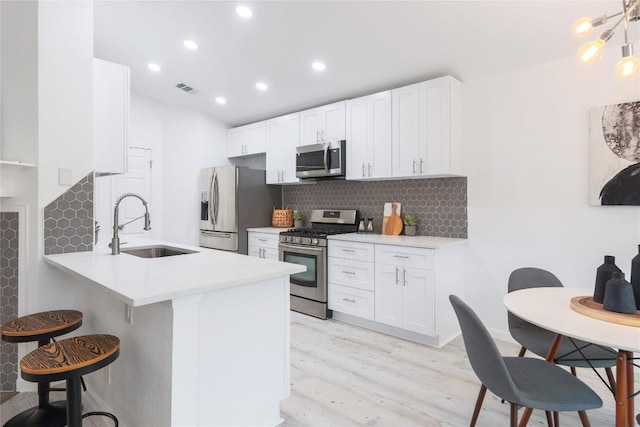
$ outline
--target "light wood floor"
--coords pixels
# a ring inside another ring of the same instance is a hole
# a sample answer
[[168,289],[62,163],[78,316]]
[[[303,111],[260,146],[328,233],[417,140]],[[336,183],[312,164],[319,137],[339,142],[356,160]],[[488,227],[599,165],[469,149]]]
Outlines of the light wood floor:
[[[461,427],[468,425],[480,384],[469,365],[461,338],[457,339],[440,350],[366,330],[333,320],[325,321],[292,312],[291,343],[291,396],[280,404],[284,427],[321,426],[381,426]],[[578,375],[599,393],[605,403],[602,408],[588,412],[593,427],[614,426],[614,401],[609,391],[591,371],[580,368]],[[477,426],[495,427],[508,425],[509,406],[488,392]],[[36,393],[21,393],[0,406],[0,420],[2,424],[13,415],[37,403]],[[576,413],[562,413],[559,418],[563,427],[581,427]],[[85,420],[84,427],[106,427],[114,425],[107,419],[93,417]],[[498,346],[504,355],[517,355],[518,345],[497,341]],[[535,411],[529,426],[546,426],[544,414]],[[100,410],[84,395],[85,410]],[[636,368],[636,389],[640,389],[640,373]],[[640,406],[640,399],[636,399],[636,407]]]

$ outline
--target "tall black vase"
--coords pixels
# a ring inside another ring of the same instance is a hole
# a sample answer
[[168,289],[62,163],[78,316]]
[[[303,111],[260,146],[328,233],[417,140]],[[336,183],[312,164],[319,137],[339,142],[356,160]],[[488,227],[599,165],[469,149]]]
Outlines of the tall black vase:
[[632,260],[631,265],[631,276],[630,278],[634,294],[635,304],[636,306],[636,310],[640,310],[640,245],[638,246],[639,252]]
[[624,277],[624,273],[614,272],[612,279],[609,280],[606,285],[606,290],[603,303],[603,307],[605,310],[627,314],[635,314],[635,303],[633,299],[633,291],[631,285]]
[[600,266],[597,269],[595,284],[595,288],[593,297],[593,301],[599,303],[603,303],[605,294],[606,283],[613,277],[613,273],[617,272],[621,273],[621,271],[615,264],[615,257],[610,255],[604,255],[604,263]]

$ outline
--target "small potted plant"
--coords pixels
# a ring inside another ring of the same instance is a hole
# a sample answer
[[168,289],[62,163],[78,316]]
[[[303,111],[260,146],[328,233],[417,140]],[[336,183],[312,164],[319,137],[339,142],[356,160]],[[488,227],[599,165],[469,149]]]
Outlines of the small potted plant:
[[416,235],[416,228],[417,220],[415,216],[411,214],[405,214],[403,219],[404,225],[404,229],[405,235],[412,236]]
[[297,228],[302,228],[303,226],[303,216],[299,211],[295,211],[293,215],[294,223],[294,227]]

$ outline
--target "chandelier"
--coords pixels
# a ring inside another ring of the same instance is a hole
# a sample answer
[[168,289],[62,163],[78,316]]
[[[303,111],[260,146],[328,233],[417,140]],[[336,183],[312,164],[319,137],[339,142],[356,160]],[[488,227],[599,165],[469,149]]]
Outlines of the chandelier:
[[610,28],[601,33],[599,37],[594,41],[588,42],[582,45],[578,50],[578,56],[580,60],[586,63],[594,63],[602,56],[603,50],[605,45],[613,35],[616,28],[622,23],[624,31],[624,44],[622,47],[622,59],[617,63],[616,72],[621,77],[629,78],[637,74],[640,70],[640,59],[633,55],[633,46],[628,39],[628,28],[630,22],[636,22],[640,20],[640,0],[622,0],[623,7],[621,12],[615,14],[610,16],[606,15],[593,19],[587,17],[578,19],[573,26],[573,31],[574,35],[579,37],[584,36],[590,33],[594,27],[606,24],[609,19],[622,15],[616,23]]

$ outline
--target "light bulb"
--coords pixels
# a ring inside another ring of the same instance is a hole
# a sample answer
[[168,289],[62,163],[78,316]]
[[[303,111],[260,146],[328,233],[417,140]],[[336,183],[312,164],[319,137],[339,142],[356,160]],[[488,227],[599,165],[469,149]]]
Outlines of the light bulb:
[[639,72],[640,68],[640,59],[632,55],[623,58],[617,63],[616,70],[617,75],[621,77],[628,78],[633,76]]
[[572,31],[575,36],[580,37],[584,36],[588,34],[592,31],[593,27],[592,23],[592,19],[588,17],[584,17],[579,19],[573,24]]
[[594,63],[601,57],[605,43],[606,42],[599,37],[597,40],[583,44],[578,51],[578,56],[580,60],[586,63]]

